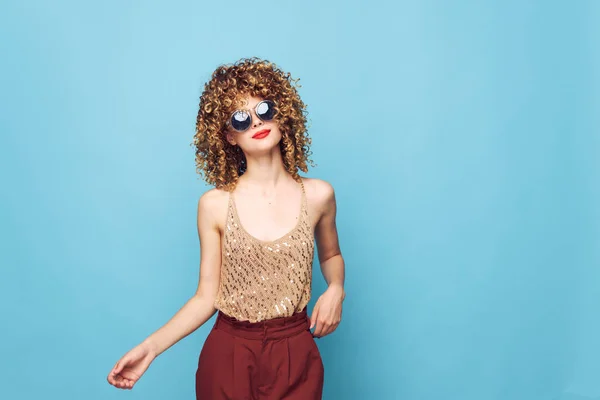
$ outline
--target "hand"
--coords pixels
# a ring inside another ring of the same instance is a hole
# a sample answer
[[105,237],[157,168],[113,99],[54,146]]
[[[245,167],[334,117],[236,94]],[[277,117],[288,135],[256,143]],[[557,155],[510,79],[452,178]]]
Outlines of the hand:
[[143,342],[124,355],[115,365],[113,369],[109,374],[107,379],[110,384],[118,388],[125,389],[132,389],[134,385],[141,377],[155,358],[156,357],[152,351],[148,343]]
[[342,308],[342,303],[345,297],[345,293],[342,286],[335,284],[329,286],[327,290],[320,296],[315,305],[310,319],[311,323],[310,330],[316,325],[313,336],[319,338],[331,333],[337,328],[341,320]]

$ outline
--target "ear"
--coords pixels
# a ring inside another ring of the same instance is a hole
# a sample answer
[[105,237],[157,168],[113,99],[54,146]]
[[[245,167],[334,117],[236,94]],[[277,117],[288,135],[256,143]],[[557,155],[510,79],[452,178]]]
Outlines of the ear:
[[236,140],[235,142],[234,136],[231,132],[227,132],[226,134],[226,138],[229,143],[233,146],[237,145]]

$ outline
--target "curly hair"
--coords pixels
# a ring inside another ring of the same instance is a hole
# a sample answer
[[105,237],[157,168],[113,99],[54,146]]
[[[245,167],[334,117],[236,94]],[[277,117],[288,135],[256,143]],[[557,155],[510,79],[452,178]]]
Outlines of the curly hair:
[[306,108],[297,91],[299,78],[294,80],[289,73],[285,73],[272,62],[254,57],[241,59],[232,64],[219,65],[205,85],[200,101],[196,124],[196,130],[192,144],[195,148],[195,156],[196,170],[208,184],[227,191],[233,190],[239,178],[246,170],[247,166],[245,156],[240,147],[231,145],[225,138],[226,123],[232,112],[242,105],[244,95],[249,95],[271,100],[275,102],[276,113],[274,118],[282,134],[282,139],[279,144],[285,168],[295,180],[300,181],[298,170],[307,172],[309,164],[314,167],[313,161],[309,158],[312,153],[310,149],[311,140],[307,132]]

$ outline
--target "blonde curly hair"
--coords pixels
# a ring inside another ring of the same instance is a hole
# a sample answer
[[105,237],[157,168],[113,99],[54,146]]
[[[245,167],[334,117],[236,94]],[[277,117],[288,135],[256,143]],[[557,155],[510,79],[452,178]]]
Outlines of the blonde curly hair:
[[272,62],[254,57],[241,59],[232,64],[219,65],[205,85],[200,101],[194,138],[191,145],[195,147],[195,156],[196,170],[208,184],[227,191],[233,190],[239,178],[246,170],[246,158],[240,147],[231,145],[226,139],[225,134],[227,120],[235,110],[242,106],[244,96],[249,95],[271,100],[275,103],[276,113],[274,118],[282,134],[280,146],[284,167],[296,181],[300,181],[298,170],[307,172],[309,164],[314,167],[313,161],[309,158],[312,153],[310,149],[311,140],[307,132],[306,107],[296,89],[299,79],[293,79],[289,73],[285,73]]

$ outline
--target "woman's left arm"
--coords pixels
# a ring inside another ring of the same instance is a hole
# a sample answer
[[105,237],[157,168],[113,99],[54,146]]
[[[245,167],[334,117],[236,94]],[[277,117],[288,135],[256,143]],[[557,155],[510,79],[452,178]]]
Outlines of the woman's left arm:
[[342,310],[342,303],[345,297],[344,283],[345,277],[345,267],[339,244],[336,223],[336,201],[333,187],[327,182],[320,180],[315,180],[316,193],[320,204],[320,216],[315,229],[315,234],[321,271],[328,285],[327,290],[318,298],[311,315],[311,329],[316,326],[312,336],[319,338],[331,333],[337,328],[341,320]]

